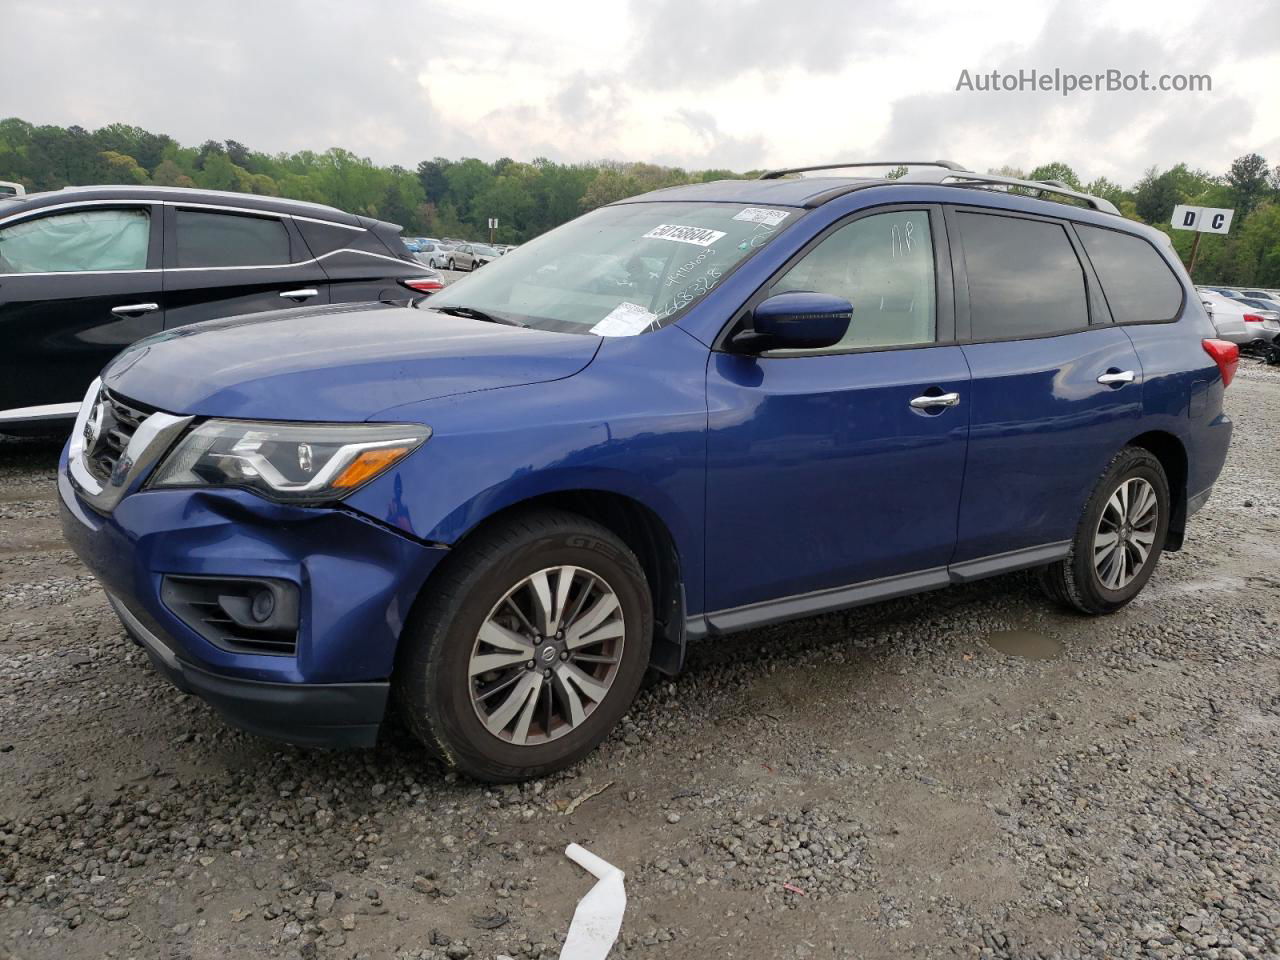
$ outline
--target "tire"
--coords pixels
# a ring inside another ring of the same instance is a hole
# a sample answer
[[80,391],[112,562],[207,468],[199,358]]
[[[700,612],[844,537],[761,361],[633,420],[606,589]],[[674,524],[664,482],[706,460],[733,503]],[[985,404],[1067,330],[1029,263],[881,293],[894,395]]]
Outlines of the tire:
[[[654,620],[650,590],[638,559],[610,530],[572,513],[541,511],[520,516],[477,534],[445,561],[447,565],[429,582],[402,637],[393,682],[393,696],[408,729],[443,763],[482,781],[509,782],[542,776],[574,764],[597,747],[630,707],[649,665]],[[527,640],[548,626],[539,620],[532,578],[545,575],[546,596],[557,606],[560,569],[576,569],[558,615],[568,611],[564,641],[550,635],[531,644],[527,655],[508,645],[513,632]],[[621,633],[616,637],[569,650],[575,628],[588,624],[611,594],[618,606],[600,625],[583,631],[587,637]],[[512,658],[522,661],[474,675],[475,658]],[[575,678],[574,669],[604,693],[594,700]],[[513,715],[501,722],[502,712],[516,696],[522,698]],[[501,647],[490,645],[480,635],[483,626],[486,637],[498,637]],[[614,663],[578,661],[584,655],[602,661],[616,656]],[[492,699],[476,701],[487,690]],[[521,622],[512,607],[523,609]]]
[[455,262],[451,257],[448,262],[448,269],[452,271],[456,271],[456,267]]
[[[1040,570],[1041,586],[1052,600],[1088,615],[1112,614],[1130,602],[1145,586],[1159,561],[1166,539],[1171,509],[1171,500],[1167,477],[1159,460],[1144,448],[1126,447],[1115,456],[1102,474],[1086,506],[1067,557]],[[1155,497],[1155,517],[1148,522],[1136,524],[1130,521],[1146,517],[1134,517],[1148,491]],[[1112,529],[1116,529],[1116,547],[1098,554],[1101,563],[1094,563],[1097,539],[1109,536]],[[1117,526],[1118,510],[1123,487],[1132,500],[1127,523]],[[1145,556],[1140,555],[1148,534],[1151,538]]]

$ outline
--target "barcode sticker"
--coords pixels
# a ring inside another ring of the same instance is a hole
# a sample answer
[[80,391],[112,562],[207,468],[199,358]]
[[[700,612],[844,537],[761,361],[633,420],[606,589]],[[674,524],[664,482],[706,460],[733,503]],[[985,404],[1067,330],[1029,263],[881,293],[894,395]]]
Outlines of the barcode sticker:
[[747,207],[734,216],[733,220],[751,222],[775,227],[790,215],[788,211],[764,208]]
[[724,231],[681,225],[661,224],[642,236],[646,239],[661,239],[693,244],[703,247],[709,246],[726,235]]

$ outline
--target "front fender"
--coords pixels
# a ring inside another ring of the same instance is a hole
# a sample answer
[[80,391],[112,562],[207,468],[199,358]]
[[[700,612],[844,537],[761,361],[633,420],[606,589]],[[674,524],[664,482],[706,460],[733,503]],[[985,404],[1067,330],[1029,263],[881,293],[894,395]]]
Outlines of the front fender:
[[386,411],[376,419],[421,422],[431,426],[432,438],[401,465],[351,496],[348,505],[378,520],[400,528],[423,541],[453,545],[498,511],[542,495],[595,490],[628,497],[651,510],[665,525],[678,549],[689,611],[701,611],[703,587],[703,536],[707,417],[705,391],[707,348],[677,328],[669,327],[644,336],[606,340],[593,363],[577,375],[553,382],[479,392]]

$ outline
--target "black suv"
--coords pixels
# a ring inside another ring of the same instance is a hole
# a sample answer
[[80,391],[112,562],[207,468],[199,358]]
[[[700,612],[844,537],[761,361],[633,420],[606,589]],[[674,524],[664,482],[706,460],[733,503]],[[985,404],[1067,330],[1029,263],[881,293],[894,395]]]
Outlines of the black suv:
[[378,300],[403,303],[442,288],[440,277],[414,260],[399,237],[400,227],[321,205],[271,197],[181,188],[106,186],[62,190],[0,199],[0,433],[38,432],[74,419],[84,389],[117,352],[140,337],[197,321],[295,306]]

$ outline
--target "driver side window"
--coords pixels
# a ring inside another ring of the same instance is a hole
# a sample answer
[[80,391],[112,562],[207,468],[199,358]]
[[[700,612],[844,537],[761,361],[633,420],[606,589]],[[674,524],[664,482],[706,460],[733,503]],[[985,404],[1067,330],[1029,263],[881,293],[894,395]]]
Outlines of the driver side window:
[[842,342],[821,352],[930,343],[936,339],[936,289],[933,244],[927,210],[883,213],[864,217],[839,228],[818,244],[774,284],[770,292],[811,291],[841,297],[853,304],[853,319]]

